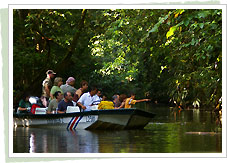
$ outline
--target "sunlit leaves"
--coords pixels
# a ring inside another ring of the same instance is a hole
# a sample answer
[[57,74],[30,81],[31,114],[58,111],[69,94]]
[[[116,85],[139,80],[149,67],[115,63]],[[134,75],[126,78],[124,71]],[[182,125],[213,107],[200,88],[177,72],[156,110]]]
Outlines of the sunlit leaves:
[[[164,9],[160,10],[144,9],[118,9],[114,10],[106,9],[104,10],[88,10],[84,28],[75,51],[72,58],[74,62],[73,67],[70,71],[79,78],[86,77],[91,81],[96,82],[105,87],[111,93],[113,85],[119,85],[118,89],[123,90],[123,87],[128,89],[136,87],[140,89],[141,94],[148,91],[153,98],[165,102],[171,99],[177,103],[192,106],[194,102],[200,100],[198,105],[213,104],[221,95],[222,33],[221,27],[222,23],[222,10],[181,9],[171,10]],[[47,46],[41,46],[46,44],[42,42],[42,35],[51,40],[50,50],[51,58],[50,65],[54,65],[60,61],[64,53],[72,43],[74,33],[78,32],[78,21],[81,17],[82,10],[50,10],[33,10],[27,15],[22,29],[17,20],[13,23],[17,25],[17,30],[13,31],[16,42],[14,50],[21,57],[30,56],[31,53],[35,58],[23,58],[23,62],[33,60],[42,65],[48,50]],[[37,43],[43,51],[41,56],[35,52]],[[16,63],[15,67],[19,69],[22,65],[18,58],[15,58]],[[19,35],[17,31],[23,31],[23,35]]]
[[174,13],[174,17],[176,18],[180,15],[186,10],[183,9],[177,9]]
[[151,30],[150,29],[146,35],[142,40],[143,41],[148,37],[150,37],[148,36],[152,33],[154,33],[158,32],[159,26],[167,20],[169,16],[172,12],[170,11],[168,14],[163,17],[159,17],[159,21],[153,26]]
[[167,38],[173,35],[177,28],[177,26],[174,26],[170,28],[166,35]]

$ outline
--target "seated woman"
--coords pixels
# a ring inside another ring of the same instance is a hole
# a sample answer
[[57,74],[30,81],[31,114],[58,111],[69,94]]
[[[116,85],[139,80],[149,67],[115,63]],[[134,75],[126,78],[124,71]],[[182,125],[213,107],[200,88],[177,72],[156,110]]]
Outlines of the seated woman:
[[127,95],[123,94],[122,93],[119,97],[119,100],[121,104],[118,108],[125,108],[125,104],[127,97]]
[[112,98],[114,105],[115,109],[116,108],[120,107],[121,103],[119,99],[119,95],[117,94],[115,94]]
[[99,110],[104,109],[114,109],[114,103],[111,101],[109,99],[106,95],[103,95],[103,100],[98,104],[98,108]]
[[54,94],[55,92],[60,91],[63,95],[63,92],[61,88],[60,87],[63,83],[63,81],[61,77],[56,77],[54,80],[54,86],[51,88],[50,95],[52,101],[55,97],[54,98]]
[[26,92],[21,100],[20,99],[18,110],[17,108],[17,112],[18,114],[23,113],[30,113],[31,105],[31,103],[29,101],[30,95],[27,93]]
[[77,102],[82,95],[84,93],[85,93],[88,88],[88,82],[84,80],[81,82],[81,88],[78,89],[75,93],[73,97],[73,100],[76,104]]

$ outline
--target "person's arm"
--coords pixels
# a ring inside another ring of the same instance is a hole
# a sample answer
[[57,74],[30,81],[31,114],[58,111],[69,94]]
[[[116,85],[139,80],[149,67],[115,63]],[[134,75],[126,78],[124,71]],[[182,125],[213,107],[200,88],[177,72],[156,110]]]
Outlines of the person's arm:
[[50,102],[48,106],[48,109],[46,113],[49,114],[51,114],[52,104],[52,102]]
[[123,101],[120,106],[119,108],[118,106],[118,110],[120,108],[124,108],[125,106],[125,101]]
[[50,90],[48,86],[48,82],[47,81],[44,85],[44,89],[47,95],[50,96]]
[[87,108],[85,106],[80,103],[82,102],[79,102],[76,104],[84,110]]
[[136,100],[136,104],[138,102],[150,101],[152,99],[143,99],[139,100]]
[[[57,113],[66,113],[66,110],[63,109],[63,110],[58,108],[58,110]],[[64,110],[64,111],[63,110]]]
[[87,108],[82,104],[84,100],[85,96],[84,93],[79,99],[77,103],[77,105],[83,109],[84,110]]
[[54,98],[53,94],[50,94],[51,100],[55,99]]
[[18,107],[18,110],[21,111],[27,111],[27,108]]
[[59,111],[58,109],[58,112],[59,114],[66,113],[66,111]]
[[51,92],[50,90],[50,95],[52,101],[54,98],[53,94],[56,92],[55,87],[52,87]]
[[27,111],[28,109],[25,104],[23,100],[22,99],[19,103],[19,105],[18,110],[21,111]]
[[75,94],[77,94],[77,95],[79,99],[82,93],[81,89],[78,89]]

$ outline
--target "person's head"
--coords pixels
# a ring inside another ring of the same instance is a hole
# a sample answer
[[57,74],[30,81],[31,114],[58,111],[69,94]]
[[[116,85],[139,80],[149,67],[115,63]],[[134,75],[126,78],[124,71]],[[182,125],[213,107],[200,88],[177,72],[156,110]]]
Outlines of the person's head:
[[98,90],[96,86],[92,86],[90,91],[90,95],[93,96],[96,94],[97,94]]
[[127,98],[127,95],[125,94],[121,94],[119,97],[119,101],[122,102]]
[[102,101],[106,101],[107,100],[107,96],[105,95],[103,95],[102,100]]
[[101,97],[102,93],[101,90],[98,90],[97,92],[97,96]]
[[56,73],[52,70],[48,70],[46,73],[48,77],[53,78],[54,78],[54,77]]
[[25,92],[22,98],[24,101],[29,101],[30,95],[27,91],[26,94]]
[[66,84],[71,85],[69,86],[74,86],[75,82],[75,79],[73,77],[69,77],[66,82]]
[[54,97],[58,100],[60,101],[63,97],[60,91],[56,91],[54,94]]
[[63,83],[63,81],[61,77],[56,77],[54,80],[54,86],[56,86],[60,87]]
[[132,99],[135,99],[136,94],[134,93],[132,93],[130,94]]
[[65,92],[64,95],[64,99],[67,101],[72,101],[72,97],[73,99],[72,94],[71,92]]
[[115,103],[119,98],[118,95],[114,95],[112,98]]
[[117,96],[117,98],[119,98],[119,94],[117,93],[116,93],[112,96]]
[[81,82],[81,87],[84,91],[88,89],[88,82],[84,80]]

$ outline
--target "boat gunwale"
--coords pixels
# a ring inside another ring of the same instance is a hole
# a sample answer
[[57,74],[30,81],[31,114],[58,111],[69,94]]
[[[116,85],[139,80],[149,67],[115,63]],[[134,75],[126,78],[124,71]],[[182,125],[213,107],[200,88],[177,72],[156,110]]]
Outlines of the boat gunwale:
[[150,118],[152,118],[156,115],[153,113],[149,112],[135,108],[126,109],[122,108],[124,109],[115,109],[99,110],[95,110],[83,112],[68,113],[58,114],[34,114],[28,113],[30,114],[25,113],[21,113],[21,114],[14,113],[13,117],[16,118],[29,118],[27,119],[34,118],[40,119],[53,118],[62,118],[69,117],[80,116],[97,115],[109,115],[113,114],[126,115],[138,115]]

